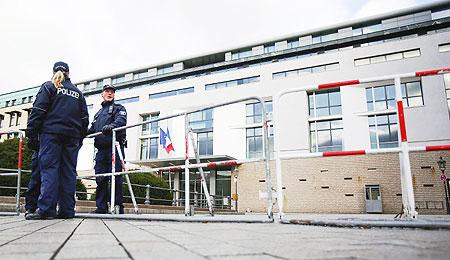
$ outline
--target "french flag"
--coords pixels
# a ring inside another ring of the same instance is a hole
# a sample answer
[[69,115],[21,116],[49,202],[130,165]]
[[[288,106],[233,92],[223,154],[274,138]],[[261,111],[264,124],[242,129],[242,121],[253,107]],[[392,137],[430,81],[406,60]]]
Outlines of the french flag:
[[166,127],[166,133],[161,127],[160,129],[160,145],[165,149],[168,154],[171,152],[169,151],[175,151],[173,146],[169,131],[168,127],[167,129]]

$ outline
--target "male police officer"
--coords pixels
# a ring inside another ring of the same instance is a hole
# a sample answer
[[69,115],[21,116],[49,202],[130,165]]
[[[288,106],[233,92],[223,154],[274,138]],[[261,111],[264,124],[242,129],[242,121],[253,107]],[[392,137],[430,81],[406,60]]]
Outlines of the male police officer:
[[[112,85],[104,85],[102,95],[103,100],[102,107],[95,115],[89,133],[103,132],[102,134],[95,137],[94,145],[98,150],[95,160],[95,174],[110,173],[112,169],[111,161],[112,147],[112,129],[126,125],[127,117],[126,109],[122,105],[114,103],[115,93],[115,87]],[[108,212],[107,202],[109,201],[109,197],[108,183],[109,177],[97,177],[96,180],[97,185],[96,192],[96,210],[93,212],[99,214],[104,214]],[[123,215],[123,205],[122,176],[116,176],[115,183],[115,202],[119,207],[119,213]],[[116,133],[116,141],[119,142],[122,154],[124,154],[124,145],[126,137],[126,133],[124,129]],[[118,153],[116,150],[115,167],[115,171],[118,172],[122,171],[121,163],[120,162]]]

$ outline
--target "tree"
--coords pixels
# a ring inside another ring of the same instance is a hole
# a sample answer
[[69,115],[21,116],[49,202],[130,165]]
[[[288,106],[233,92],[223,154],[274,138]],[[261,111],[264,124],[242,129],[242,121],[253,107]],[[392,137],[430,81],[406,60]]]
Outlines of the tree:
[[[12,169],[14,171],[7,171],[10,172],[17,172],[18,154],[19,139],[17,138],[6,140],[0,143],[0,168]],[[31,166],[31,159],[33,152],[26,146],[24,141],[23,149],[23,153],[22,170],[30,170]],[[0,186],[3,186],[15,188],[17,185],[17,176],[0,176]],[[27,186],[31,176],[31,173],[26,173],[22,172],[21,179],[21,187],[25,187]],[[5,196],[16,196],[16,189],[6,189],[2,188],[4,189],[0,189],[0,195]]]
[[[6,140],[0,143],[0,167],[14,170],[8,172],[17,172],[18,153],[19,139],[17,138]],[[0,176],[0,186],[12,187],[9,189],[0,189],[0,196],[16,196],[17,176]],[[23,150],[22,170],[31,170],[31,158],[34,151],[28,148],[24,141]],[[27,187],[32,173],[26,172],[22,172],[21,177],[21,187]],[[86,191],[86,188],[83,183],[79,180],[77,180],[77,191]],[[78,199],[86,199],[86,194],[78,194]],[[23,194],[24,190],[20,192]]]

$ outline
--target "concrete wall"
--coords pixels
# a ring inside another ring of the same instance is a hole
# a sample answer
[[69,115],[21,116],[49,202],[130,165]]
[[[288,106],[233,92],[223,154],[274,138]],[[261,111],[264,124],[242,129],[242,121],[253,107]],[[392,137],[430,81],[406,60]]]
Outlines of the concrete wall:
[[[334,157],[282,160],[283,173],[284,201],[284,212],[336,213],[365,213],[365,185],[380,185],[382,201],[383,213],[395,214],[401,212],[401,191],[398,154],[378,154],[372,155]],[[436,167],[440,155],[446,160],[450,160],[450,152],[415,152],[410,154],[415,198],[419,214],[445,214],[444,194],[444,187],[440,179],[440,172]],[[237,170],[238,178],[239,212],[249,211],[254,212],[266,212],[267,208],[266,200],[259,197],[260,192],[267,192],[263,163],[242,164]],[[274,163],[272,160],[271,174],[273,186],[276,186]],[[234,184],[231,193],[235,192]],[[277,210],[276,203],[273,210]]]

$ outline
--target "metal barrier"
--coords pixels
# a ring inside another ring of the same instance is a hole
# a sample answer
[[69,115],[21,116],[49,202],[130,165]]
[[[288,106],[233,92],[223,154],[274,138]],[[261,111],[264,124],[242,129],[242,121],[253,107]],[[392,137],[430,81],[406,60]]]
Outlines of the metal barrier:
[[15,169],[9,169],[1,168],[0,171],[11,171],[9,172],[0,174],[0,176],[17,176],[16,197],[16,212],[18,216],[20,213],[20,201],[21,179],[22,170],[23,152],[23,134],[21,131],[17,131],[11,130],[12,131],[0,132],[0,136],[4,134],[13,134],[17,133],[19,137],[18,155],[17,170]]
[[[195,168],[208,167],[222,165],[236,165],[239,163],[246,163],[260,160],[240,160],[222,161],[211,163],[204,163],[190,164],[188,151],[189,147],[189,128],[188,115],[196,112],[242,102],[250,100],[255,100],[261,104],[262,111],[263,145],[264,152],[263,159],[265,163],[265,169],[267,192],[267,214],[269,219],[273,220],[272,184],[269,164],[268,129],[268,123],[266,111],[263,100],[259,97],[251,97],[239,99],[215,105],[202,107],[202,108],[192,110],[142,122],[112,129],[112,147],[115,147],[116,133],[118,131],[143,125],[173,118],[181,116],[185,116],[185,162],[184,166],[178,166],[154,168],[149,171],[124,171],[116,173],[115,170],[115,157],[116,149],[112,149],[112,172],[110,173],[78,177],[80,179],[87,179],[99,177],[103,177],[123,175],[143,173],[154,172],[167,169],[168,170],[185,170],[185,188],[186,194],[190,194],[189,179],[189,168]],[[115,178],[111,178],[111,191],[110,210],[113,214],[116,213],[114,208],[115,204]],[[185,216],[191,216],[190,201],[190,196],[185,196]],[[101,131],[87,136],[89,138],[102,134]]]
[[[180,194],[186,192],[183,190],[173,189],[160,187],[150,186],[152,185],[130,184],[134,187],[145,188],[146,190],[146,197],[134,197],[137,199],[144,199],[144,204],[149,205],[151,204],[151,201],[164,201],[171,202],[172,206],[182,205],[183,200],[176,200],[177,196],[174,194],[178,193]],[[227,196],[215,195],[209,194],[213,201],[212,206],[215,208],[219,208],[223,209],[224,208],[231,209],[231,202],[230,204],[231,197]],[[196,206],[203,208],[203,206],[209,207],[206,193],[196,192],[189,192],[194,195],[194,198],[189,200],[196,202],[197,200]],[[163,199],[155,198],[150,197],[150,189],[162,190],[170,192],[172,195],[172,200]],[[216,205],[220,203],[214,201],[222,200],[223,202],[224,198],[228,200],[227,207],[223,207],[223,205],[220,207]],[[198,201],[203,202],[201,201],[208,203],[204,205],[202,203],[198,204]],[[200,196],[200,198],[197,197]]]
[[[336,156],[388,152],[398,152],[400,161],[401,183],[403,210],[404,216],[409,219],[415,219],[417,216],[415,205],[413,190],[411,169],[409,155],[409,151],[413,151],[450,150],[450,145],[418,147],[409,147],[406,132],[406,128],[401,88],[401,78],[414,77],[419,77],[450,73],[450,68],[440,69],[400,74],[378,77],[356,80],[352,80],[337,82],[306,86],[281,92],[274,96],[273,103],[274,150],[276,163],[277,193],[277,198],[279,214],[279,219],[283,218],[283,192],[281,159],[294,158],[305,158],[327,156]],[[280,156],[280,146],[279,142],[280,134],[279,126],[277,123],[279,119],[279,110],[280,98],[291,93],[306,91],[315,91],[323,89],[338,88],[345,86],[357,85],[367,83],[375,82],[385,80],[394,80],[397,114],[400,131],[399,139],[400,147],[391,149],[367,150],[314,153],[310,154],[300,154],[293,156]]]

